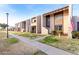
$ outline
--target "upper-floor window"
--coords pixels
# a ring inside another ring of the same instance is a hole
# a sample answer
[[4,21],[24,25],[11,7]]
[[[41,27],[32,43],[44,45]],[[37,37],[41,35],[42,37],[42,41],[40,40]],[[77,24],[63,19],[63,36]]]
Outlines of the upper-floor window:
[[36,22],[36,20],[32,21],[35,22]]
[[63,12],[55,14],[55,19],[59,20],[63,19]]
[[36,22],[36,18],[34,18],[36,17],[32,18],[32,23]]
[[50,15],[47,15],[46,18],[46,27],[50,27]]

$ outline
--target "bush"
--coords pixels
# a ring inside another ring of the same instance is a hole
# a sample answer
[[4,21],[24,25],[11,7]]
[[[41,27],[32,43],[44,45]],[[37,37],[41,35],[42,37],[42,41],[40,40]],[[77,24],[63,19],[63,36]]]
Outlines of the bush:
[[14,38],[13,38],[6,39],[7,42],[11,44],[17,43],[18,41],[18,39]]
[[73,39],[74,38],[78,38],[79,40],[79,32],[77,31],[73,31],[72,34]]
[[57,34],[63,35],[63,32],[62,31],[56,30],[57,31],[52,31],[52,35],[59,35]]
[[42,43],[51,43],[58,42],[58,41],[55,37],[51,36],[50,36],[46,37],[46,38],[42,40]]
[[52,31],[52,35],[57,35],[57,31]]

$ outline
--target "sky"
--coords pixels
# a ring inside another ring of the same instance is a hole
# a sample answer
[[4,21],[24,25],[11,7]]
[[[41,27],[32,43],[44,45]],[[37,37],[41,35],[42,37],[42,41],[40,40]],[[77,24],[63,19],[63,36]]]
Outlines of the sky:
[[[9,13],[9,25],[11,26],[15,26],[15,24],[21,21],[29,19],[33,17],[34,16],[40,15],[47,12],[52,11],[56,9],[61,8],[66,5],[62,4],[2,4],[4,5],[0,5],[0,23],[6,23],[6,13]],[[79,13],[78,12],[79,8],[75,9],[76,7],[74,7],[74,8],[77,13],[78,16]],[[76,15],[76,13],[73,14]],[[77,6],[78,8],[78,5],[76,5]]]
[[74,4],[73,7],[73,16],[79,16],[79,4]]

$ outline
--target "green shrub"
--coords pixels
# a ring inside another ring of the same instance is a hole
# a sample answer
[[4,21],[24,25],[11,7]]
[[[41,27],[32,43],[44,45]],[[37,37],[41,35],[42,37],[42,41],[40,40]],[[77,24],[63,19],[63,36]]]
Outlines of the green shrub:
[[60,35],[58,34],[63,35],[63,32],[60,30],[54,30],[56,31],[52,31],[52,35]]
[[6,39],[7,42],[11,44],[17,43],[18,41],[18,39],[14,38],[10,38]]
[[57,31],[52,31],[52,35],[57,35]]
[[51,43],[58,42],[58,41],[55,37],[51,36],[50,36],[46,37],[46,38],[42,40],[42,43]]
[[78,38],[79,40],[79,32],[77,31],[73,31],[72,34],[73,39],[74,38]]

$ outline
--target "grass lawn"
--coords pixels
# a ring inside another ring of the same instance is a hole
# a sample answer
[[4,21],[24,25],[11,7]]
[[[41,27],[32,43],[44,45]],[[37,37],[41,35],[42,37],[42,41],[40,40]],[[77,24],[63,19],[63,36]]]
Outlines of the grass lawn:
[[20,32],[10,31],[9,33],[15,34],[20,36],[27,37],[31,39],[33,39],[44,36],[46,35],[37,34],[28,32]]
[[18,39],[14,38],[10,38],[6,39],[7,42],[11,44],[18,43],[20,41]]
[[47,37],[42,40],[39,41],[46,44],[47,44],[54,47],[59,48],[66,51],[70,52],[74,54],[79,54],[79,40],[77,39],[78,40],[74,39],[70,39],[64,38],[60,38],[53,36],[49,36]]

